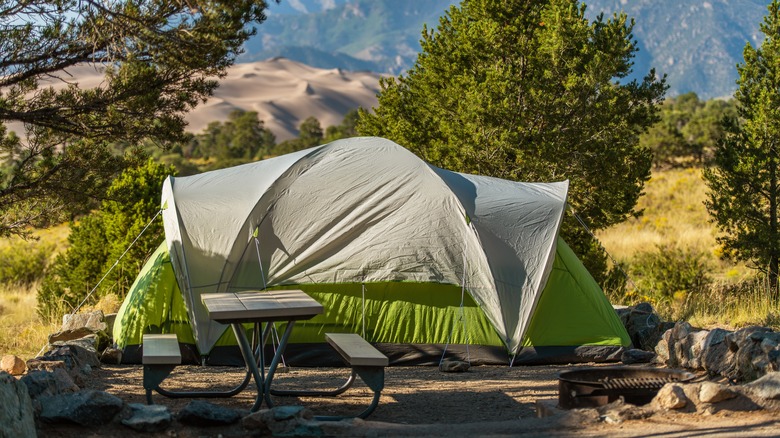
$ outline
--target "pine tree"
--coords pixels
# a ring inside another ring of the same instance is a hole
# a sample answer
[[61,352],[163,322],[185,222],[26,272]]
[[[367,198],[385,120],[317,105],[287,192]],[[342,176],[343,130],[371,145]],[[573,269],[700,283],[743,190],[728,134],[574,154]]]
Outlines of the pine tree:
[[[378,106],[373,112],[361,111],[358,129],[361,134],[387,137],[406,147],[430,163],[447,169],[525,181],[551,181],[570,180],[569,202],[591,229],[601,229],[639,213],[634,208],[649,175],[652,158],[650,150],[638,146],[638,136],[657,120],[658,107],[667,87],[651,70],[642,81],[627,81],[637,48],[631,32],[634,23],[622,14],[605,20],[602,15],[592,22],[585,18],[585,6],[574,0],[464,0],[459,7],[454,6],[442,17],[436,30],[423,29],[422,48],[415,65],[406,75],[382,80]],[[581,256],[595,247],[580,225],[569,219],[563,230],[567,240]],[[588,265],[597,273],[603,267]]]
[[725,136],[716,148],[714,166],[705,170],[705,179],[709,190],[706,207],[722,233],[718,240],[723,246],[725,254],[754,263],[755,267],[768,275],[771,296],[777,303],[780,299],[778,288],[778,265],[780,261],[780,224],[778,220],[778,207],[780,200],[780,3],[775,0],[768,6],[768,13],[759,27],[765,38],[759,49],[747,44],[743,52],[744,62],[737,67],[739,73],[738,88],[735,94],[738,116],[725,119],[723,125]]

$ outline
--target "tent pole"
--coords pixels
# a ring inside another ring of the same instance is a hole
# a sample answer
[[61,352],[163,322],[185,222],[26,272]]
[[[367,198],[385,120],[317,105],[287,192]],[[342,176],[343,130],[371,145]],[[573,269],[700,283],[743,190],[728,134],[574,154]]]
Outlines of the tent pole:
[[259,229],[256,229],[255,232],[254,238],[258,260],[263,285],[263,289],[264,291],[267,287],[266,280],[263,268],[260,250],[259,240],[257,236]]
[[466,284],[467,270],[467,265],[466,254],[464,250],[463,259],[463,263],[464,269],[462,281],[461,299],[460,306],[460,315],[463,331],[464,338],[466,342],[467,363],[471,364],[470,359],[470,351],[469,347],[470,341],[467,330],[464,307]]
[[366,334],[365,328],[366,324],[366,318],[365,297],[365,283],[361,283],[362,293],[362,336],[365,340]]

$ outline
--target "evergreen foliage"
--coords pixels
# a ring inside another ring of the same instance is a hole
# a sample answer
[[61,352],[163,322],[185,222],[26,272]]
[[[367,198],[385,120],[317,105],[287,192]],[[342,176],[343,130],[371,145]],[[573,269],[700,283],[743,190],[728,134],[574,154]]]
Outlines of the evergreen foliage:
[[328,143],[340,139],[358,136],[357,127],[359,113],[357,109],[346,112],[341,125],[329,126],[325,131],[323,143]]
[[219,161],[233,161],[248,162],[269,155],[275,144],[275,135],[264,127],[264,122],[258,119],[258,113],[253,111],[247,112],[237,110],[230,113],[227,120],[223,122],[216,121],[209,123],[202,133],[195,136],[189,149],[189,156],[200,158],[213,158]]
[[755,263],[756,268],[768,274],[770,293],[775,303],[780,302],[778,287],[778,264],[780,260],[780,225],[778,218],[780,195],[780,72],[780,1],[772,0],[760,29],[766,38],[759,49],[747,44],[744,50],[744,62],[737,66],[739,72],[738,87],[735,97],[739,117],[726,119],[723,124],[725,135],[715,150],[714,166],[706,170],[705,177],[709,190],[706,207],[722,233],[718,240],[724,246],[724,254]]
[[302,121],[299,127],[299,135],[296,139],[287,140],[278,144],[273,150],[273,154],[278,156],[313,147],[321,144],[323,139],[323,131],[320,123],[315,117],[311,116]]
[[[638,145],[638,136],[658,119],[657,109],[666,89],[665,78],[657,79],[652,69],[642,81],[627,81],[637,49],[631,33],[633,23],[623,14],[605,20],[601,15],[592,23],[585,18],[585,6],[574,0],[530,1],[464,0],[459,7],[452,6],[439,22],[436,30],[423,29],[422,50],[414,67],[401,77],[382,79],[378,106],[373,113],[361,110],[358,130],[361,134],[383,136],[405,146],[430,163],[447,169],[524,181],[549,181],[570,180],[569,203],[592,230],[602,229],[639,213],[634,208],[650,172],[651,151]],[[605,271],[605,257],[580,225],[570,218],[562,229],[565,238],[596,278]]]
[[[105,275],[104,279],[89,299],[88,304],[96,302],[101,296],[111,293],[123,298],[147,258],[156,248],[163,239],[162,221],[153,220],[142,236],[141,233],[160,210],[159,201],[163,183],[167,176],[176,172],[173,167],[161,165],[150,159],[144,165],[126,170],[111,183],[100,209],[86,216],[71,227],[68,250],[59,254],[45,276],[38,295],[38,313],[45,318],[53,318],[63,311],[70,311],[82,303]],[[139,241],[132,242],[140,235]]]
[[[146,137],[163,146],[183,139],[184,114],[210,95],[242,49],[242,44],[256,31],[250,24],[263,22],[266,5],[265,0],[165,0],[153,1],[111,0],[2,1],[0,12],[0,123],[23,125],[25,141],[19,142],[0,129],[0,236],[28,235],[30,227],[41,227],[67,219],[69,214],[78,213],[95,206],[94,200],[101,198],[112,177],[126,165],[121,158],[112,155],[108,146],[117,140],[135,144]],[[83,68],[94,68],[105,72],[104,80],[92,88],[73,83],[73,75]]]
[[715,145],[721,140],[723,133],[720,124],[723,117],[736,117],[736,107],[732,99],[728,101],[715,99],[702,102],[695,93],[691,92],[665,101],[661,108],[661,120],[640,136],[640,145],[653,151],[655,165],[659,167],[686,167],[711,163]]

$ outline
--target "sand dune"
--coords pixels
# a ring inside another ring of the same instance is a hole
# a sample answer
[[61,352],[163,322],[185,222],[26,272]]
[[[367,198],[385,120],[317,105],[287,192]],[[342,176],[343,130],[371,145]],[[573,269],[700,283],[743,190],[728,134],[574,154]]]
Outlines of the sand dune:
[[359,107],[370,108],[376,105],[379,88],[379,75],[367,72],[350,72],[337,69],[320,69],[282,58],[275,58],[260,62],[237,64],[231,67],[212,98],[188,114],[186,118],[189,124],[188,131],[198,133],[212,121],[227,119],[229,113],[237,109],[258,112],[258,116],[277,137],[277,142],[296,137],[298,125],[311,115],[319,120],[323,128],[341,123],[346,112]]
[[[212,97],[189,113],[185,118],[189,124],[187,130],[199,134],[210,122],[226,120],[231,112],[237,110],[256,111],[260,120],[275,134],[278,142],[297,137],[297,129],[302,121],[312,116],[319,120],[324,131],[329,126],[340,124],[348,111],[361,107],[368,109],[376,105],[380,75],[368,72],[351,72],[338,69],[319,69],[283,58],[275,58],[264,61],[238,64],[231,67]],[[70,69],[65,81],[57,80],[42,80],[41,86],[50,85],[60,89],[70,83],[78,83],[83,89],[99,86],[103,78],[102,70],[89,66],[79,66]],[[9,123],[7,128],[22,135],[23,129],[20,123]]]

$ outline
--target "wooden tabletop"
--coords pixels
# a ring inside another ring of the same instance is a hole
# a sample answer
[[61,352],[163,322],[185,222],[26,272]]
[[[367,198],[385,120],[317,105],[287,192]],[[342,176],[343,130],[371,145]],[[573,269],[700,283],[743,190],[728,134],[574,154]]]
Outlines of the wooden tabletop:
[[323,306],[301,290],[277,290],[273,291],[249,291],[234,293],[216,293],[202,294],[201,299],[209,313],[211,319],[221,323],[284,321],[307,319],[323,312]]

